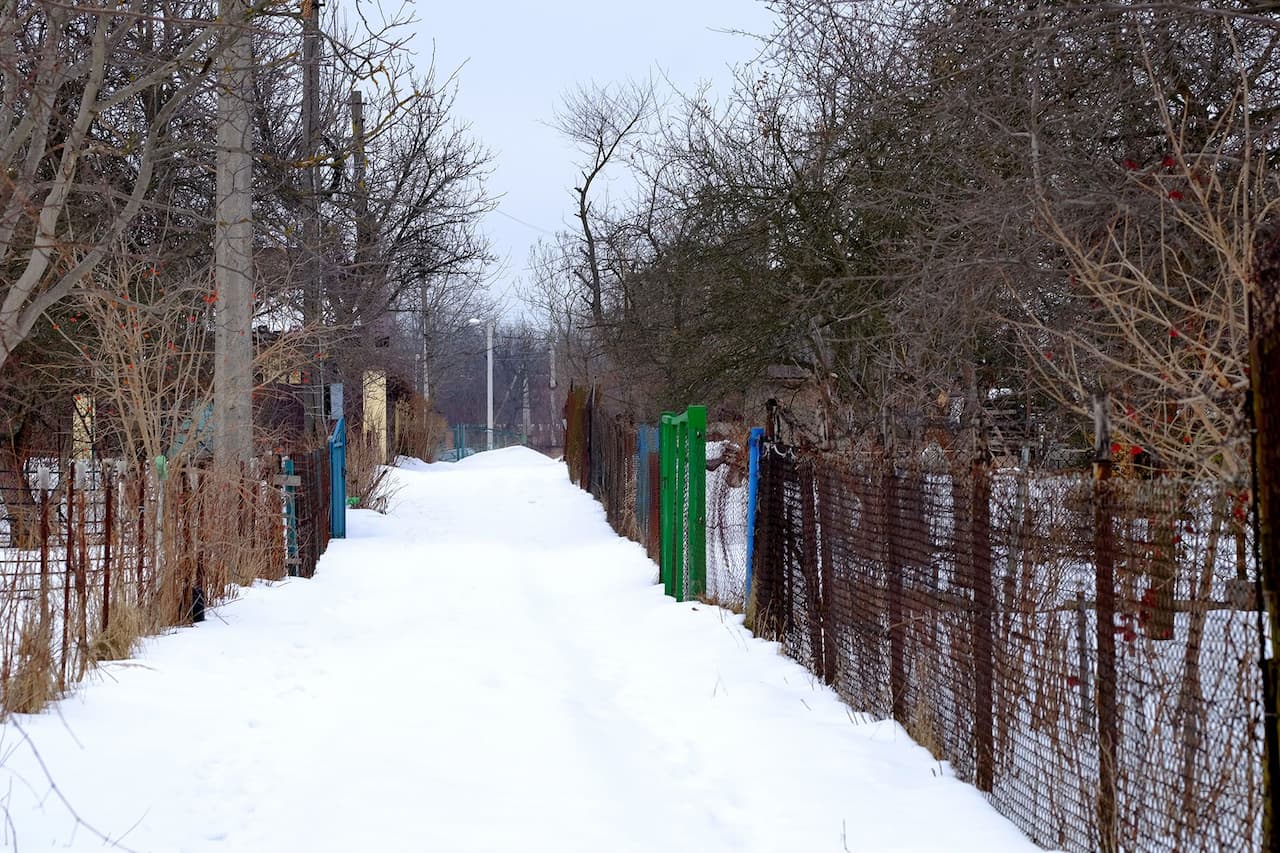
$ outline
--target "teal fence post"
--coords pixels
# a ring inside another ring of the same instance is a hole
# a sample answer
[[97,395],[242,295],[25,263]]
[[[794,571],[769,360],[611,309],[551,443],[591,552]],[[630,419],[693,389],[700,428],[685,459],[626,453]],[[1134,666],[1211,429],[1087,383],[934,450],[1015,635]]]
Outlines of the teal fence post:
[[346,538],[346,485],[345,481],[346,461],[346,431],[345,418],[339,418],[329,439],[330,461],[330,518],[331,538]]
[[[296,487],[292,485],[285,485],[285,502],[287,541],[287,574],[291,577],[299,577],[299,556],[298,523],[296,504]],[[293,460],[287,457],[283,461],[283,472],[286,477],[293,477],[295,473],[295,466]]]

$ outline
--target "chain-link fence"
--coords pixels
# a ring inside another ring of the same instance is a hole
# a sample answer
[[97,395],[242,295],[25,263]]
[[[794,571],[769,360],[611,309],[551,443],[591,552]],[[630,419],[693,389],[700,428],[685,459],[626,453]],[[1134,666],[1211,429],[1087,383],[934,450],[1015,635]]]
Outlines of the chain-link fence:
[[442,461],[458,461],[479,452],[516,446],[528,446],[530,437],[521,432],[497,429],[490,430],[485,425],[457,424],[450,428],[445,439],[446,446],[439,451],[438,458]]
[[[889,454],[819,453],[766,442],[760,459],[756,531],[748,529],[749,480],[745,443],[728,436],[707,442],[707,599],[747,611],[749,627],[774,639],[855,707],[896,721],[1041,845],[1073,851],[1262,850],[1268,790],[1263,771],[1262,625],[1250,490],[1127,469],[1114,479],[1108,462],[1087,473],[957,464],[941,451]],[[567,453],[573,478],[600,499],[614,528],[658,552],[657,525],[645,524],[663,498],[650,428],[597,408],[590,393],[578,389],[569,397]],[[754,578],[747,594],[746,564],[754,531]],[[672,501],[686,501],[685,491],[670,483]]]
[[[570,391],[566,412],[566,455],[572,480],[587,489],[600,501],[612,526],[621,534],[641,544],[654,562],[660,562],[660,518],[662,489],[659,430],[655,425],[637,424],[621,414],[596,405],[593,392],[576,387]],[[745,442],[731,437],[711,439],[706,445],[705,543],[706,561],[706,587],[702,598],[740,612],[746,606],[746,556],[749,543],[747,461]],[[695,579],[689,575],[689,538],[687,530],[680,538],[685,573],[682,589],[693,589]],[[686,481],[675,498],[681,516],[687,518],[689,495]]]
[[748,522],[748,476],[746,443],[723,437],[707,443],[706,530],[707,574],[707,599],[741,613],[746,607],[746,572],[749,537]]
[[1174,480],[1111,480],[979,467],[933,469],[883,458],[839,458],[770,445],[763,456],[755,592],[755,630],[781,640],[787,652],[835,687],[853,707],[895,719],[1040,844],[1070,850],[1258,850],[1263,802],[1260,634],[1247,497],[1215,484]]

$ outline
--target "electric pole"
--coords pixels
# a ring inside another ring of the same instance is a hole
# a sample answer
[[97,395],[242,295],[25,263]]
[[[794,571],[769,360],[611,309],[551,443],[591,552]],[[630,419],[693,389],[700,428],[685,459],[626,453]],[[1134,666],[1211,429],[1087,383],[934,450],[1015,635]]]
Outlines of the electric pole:
[[215,286],[214,447],[218,463],[233,464],[248,460],[253,455],[252,389],[253,342],[251,330],[253,281],[253,243],[251,113],[253,100],[251,36],[247,30],[248,8],[247,0],[219,0],[225,49],[221,57],[216,155]]
[[324,438],[325,431],[323,353],[320,331],[323,324],[323,288],[320,249],[320,149],[321,137],[319,95],[320,80],[319,67],[320,40],[319,21],[320,0],[302,0],[301,11],[303,30],[303,97],[302,106],[305,206],[303,229],[303,323],[312,343],[308,350],[310,355],[304,380],[305,434],[309,439]]
[[493,369],[494,357],[493,340],[494,322],[491,318],[486,325],[487,366],[487,450],[492,450],[494,445],[494,412]]
[[531,420],[529,379],[528,375],[527,358],[523,371],[522,406],[522,423],[524,439],[526,444],[530,444]]

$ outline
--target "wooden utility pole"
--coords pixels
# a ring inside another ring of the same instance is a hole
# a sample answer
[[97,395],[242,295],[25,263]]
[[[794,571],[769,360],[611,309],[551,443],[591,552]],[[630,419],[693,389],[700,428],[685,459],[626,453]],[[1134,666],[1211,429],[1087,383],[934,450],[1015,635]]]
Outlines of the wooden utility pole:
[[219,0],[225,48],[221,56],[216,161],[215,285],[216,291],[214,397],[215,454],[219,462],[230,465],[251,458],[253,451],[252,416],[252,383],[253,347],[252,339],[253,247],[251,113],[253,100],[251,35],[248,31],[248,5],[246,0]]
[[369,277],[371,259],[369,255],[373,244],[373,231],[368,212],[368,199],[366,182],[367,158],[365,147],[365,128],[362,93],[357,89],[353,89],[349,96],[349,106],[352,124],[354,153],[353,176],[357,235],[356,252],[357,275],[361,278]]
[[304,382],[307,387],[305,395],[305,434],[312,439],[322,438],[325,433],[323,354],[319,333],[323,320],[323,277],[320,252],[320,163],[321,131],[319,99],[319,57],[320,47],[319,16],[320,0],[302,0],[301,11],[303,30],[303,95],[302,108],[305,205],[303,228],[303,320],[313,344],[309,349],[310,358]]
[[[370,218],[368,209],[366,137],[362,93],[354,88],[349,94],[349,106],[351,117],[354,161],[353,166],[353,200],[356,238],[354,258],[355,272],[354,277],[359,283],[358,311],[363,314],[365,309],[377,301],[377,294],[381,293],[380,282],[375,267],[375,227]],[[374,331],[366,327],[366,335]]]

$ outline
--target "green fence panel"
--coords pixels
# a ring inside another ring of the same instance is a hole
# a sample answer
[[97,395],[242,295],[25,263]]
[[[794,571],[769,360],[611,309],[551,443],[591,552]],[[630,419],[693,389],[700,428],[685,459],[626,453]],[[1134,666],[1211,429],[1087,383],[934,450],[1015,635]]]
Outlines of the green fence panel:
[[706,489],[706,409],[702,406],[690,406],[683,414],[663,413],[660,424],[660,447],[662,482],[661,497],[661,577],[665,592],[680,601],[695,599],[704,594],[706,587],[705,509]]

